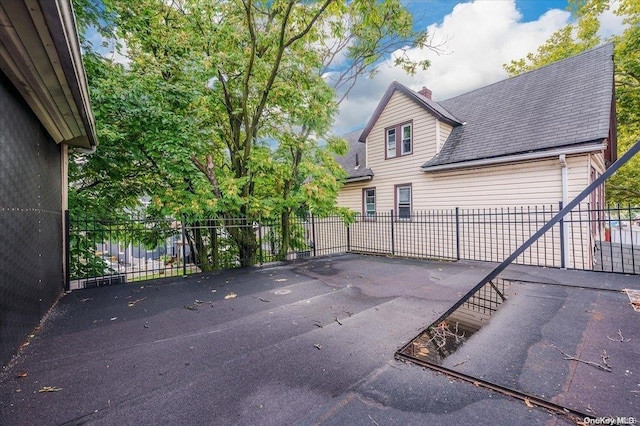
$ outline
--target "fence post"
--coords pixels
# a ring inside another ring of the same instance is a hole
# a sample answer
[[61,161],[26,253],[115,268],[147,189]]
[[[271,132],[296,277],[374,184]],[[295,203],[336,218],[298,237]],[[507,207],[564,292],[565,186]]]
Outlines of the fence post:
[[[559,222],[560,232],[560,239],[561,269],[566,269],[566,253],[567,255],[566,246],[566,239],[564,217],[562,217]],[[559,210],[562,210],[563,206],[563,202],[559,200]]]
[[313,256],[316,257],[316,242],[315,223],[315,218],[312,212],[310,215],[311,216],[312,236],[312,242]]
[[259,215],[258,218],[258,263],[259,261],[261,266],[262,265],[264,260],[263,258],[262,247],[262,215]]
[[455,210],[456,231],[456,259],[459,260],[461,259],[460,252],[460,228],[459,211],[459,207],[456,207]]
[[183,213],[181,220],[182,218],[181,227],[182,251],[183,276],[187,277],[186,276],[186,229],[185,231],[186,221],[185,216]]
[[346,231],[347,243],[347,252],[350,252],[350,225],[347,225]]
[[394,213],[393,208],[390,212],[391,233],[391,254],[395,256],[395,241],[394,222]]
[[64,267],[65,275],[65,291],[70,291],[70,262],[71,258],[70,247],[71,247],[70,240],[70,214],[69,210],[65,210],[64,213],[65,252],[65,263]]

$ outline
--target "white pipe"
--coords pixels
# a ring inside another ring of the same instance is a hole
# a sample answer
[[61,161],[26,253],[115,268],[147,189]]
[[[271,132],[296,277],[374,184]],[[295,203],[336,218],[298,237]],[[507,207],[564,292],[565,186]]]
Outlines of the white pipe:
[[[568,169],[566,159],[566,153],[561,153],[558,158],[560,163],[561,169],[561,179],[562,197],[562,201],[563,207],[567,205],[568,201]],[[569,251],[568,247],[569,241],[569,230],[567,225],[565,224],[563,231],[564,247],[564,251],[562,254],[564,261],[565,266],[569,266]]]
[[564,206],[568,201],[568,170],[566,160],[566,154],[559,154],[559,161],[561,166],[562,186],[562,201]]

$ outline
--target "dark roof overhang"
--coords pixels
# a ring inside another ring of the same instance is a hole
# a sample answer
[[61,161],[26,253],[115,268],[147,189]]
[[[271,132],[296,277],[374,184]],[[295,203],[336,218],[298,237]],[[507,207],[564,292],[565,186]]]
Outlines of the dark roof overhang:
[[98,145],[93,114],[90,103],[86,74],[83,66],[80,46],[72,6],[70,0],[0,0],[0,68],[16,88],[55,142],[90,149]]

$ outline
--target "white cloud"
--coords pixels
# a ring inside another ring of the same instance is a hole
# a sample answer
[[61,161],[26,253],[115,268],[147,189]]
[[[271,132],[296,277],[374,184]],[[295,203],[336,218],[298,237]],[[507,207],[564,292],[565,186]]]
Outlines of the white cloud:
[[87,31],[86,36],[91,45],[93,50],[104,57],[112,60],[113,62],[123,64],[126,68],[132,60],[127,56],[128,50],[125,39],[119,39],[117,43],[116,40],[106,38],[101,35],[94,27],[90,27]]
[[616,15],[615,12],[618,8],[620,4],[618,0],[614,0],[612,3],[610,8],[604,11],[600,17],[600,22],[601,26],[598,34],[601,38],[606,39],[613,35],[617,34],[621,34],[624,30],[626,26],[623,22],[623,17]]
[[432,90],[434,100],[442,100],[495,82],[508,77],[502,65],[523,56],[537,48],[555,31],[567,24],[570,18],[569,12],[556,9],[549,10],[536,21],[522,22],[522,17],[516,8],[515,1],[478,1],[457,4],[441,23],[429,26],[428,30],[436,45],[445,39],[444,54],[439,55],[429,50],[412,50],[408,53],[414,58],[428,58],[432,65],[427,71],[419,72],[413,77],[406,75],[400,68],[387,65],[382,66],[373,80],[361,80],[342,104],[334,128],[337,134],[363,127],[389,84],[395,79],[416,91],[425,86]]

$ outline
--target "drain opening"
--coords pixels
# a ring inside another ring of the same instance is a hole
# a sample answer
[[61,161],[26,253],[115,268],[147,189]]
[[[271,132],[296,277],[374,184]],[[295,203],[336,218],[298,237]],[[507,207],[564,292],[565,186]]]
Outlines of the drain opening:
[[511,285],[510,281],[497,278],[486,284],[477,291],[467,296],[460,306],[448,315],[431,324],[415,338],[397,352],[403,355],[431,363],[440,365],[446,357],[452,354],[466,341],[488,323],[490,318],[507,299]]

